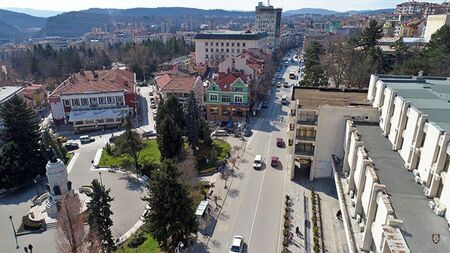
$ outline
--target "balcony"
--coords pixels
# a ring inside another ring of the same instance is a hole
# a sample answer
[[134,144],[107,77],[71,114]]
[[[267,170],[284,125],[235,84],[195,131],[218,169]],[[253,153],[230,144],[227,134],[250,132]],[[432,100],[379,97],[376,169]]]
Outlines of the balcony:
[[300,142],[302,143],[297,143],[295,146],[295,155],[302,156],[313,157],[314,155],[315,148],[313,144],[312,143],[308,143]]
[[316,126],[317,124],[317,116],[316,119],[306,120],[297,120],[297,124],[301,125],[305,125]]
[[295,155],[300,156],[313,157],[314,155],[314,151],[312,150],[304,150],[296,149],[295,151]]

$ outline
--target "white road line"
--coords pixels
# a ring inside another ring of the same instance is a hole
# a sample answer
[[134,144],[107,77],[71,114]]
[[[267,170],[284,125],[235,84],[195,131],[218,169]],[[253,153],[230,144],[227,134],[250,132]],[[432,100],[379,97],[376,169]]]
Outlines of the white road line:
[[[248,242],[248,246],[250,246],[251,239],[253,231],[257,213],[259,204],[261,197],[262,189],[267,168],[269,159],[267,158],[269,157],[270,145],[268,145],[267,153],[267,157],[264,170],[263,175],[260,186],[257,203],[256,206],[253,219]],[[269,144],[272,136],[272,132],[269,136]]]
[[79,153],[74,153],[74,155],[71,159],[67,167],[67,169],[68,175],[70,173],[75,163],[75,162],[79,155]]

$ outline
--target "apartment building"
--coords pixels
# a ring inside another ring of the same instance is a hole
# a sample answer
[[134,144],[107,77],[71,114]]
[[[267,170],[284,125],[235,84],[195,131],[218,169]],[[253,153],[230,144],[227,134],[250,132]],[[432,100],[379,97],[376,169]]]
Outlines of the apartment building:
[[203,105],[203,82],[200,76],[190,76],[181,74],[177,75],[163,74],[155,77],[157,91],[162,99],[166,99],[170,96],[174,96],[178,98],[179,102],[184,106],[186,104],[191,92],[193,92],[195,96],[198,103]]
[[[380,115],[377,123],[362,122],[357,120],[347,120],[346,125],[344,147],[345,153],[342,159],[335,159],[333,164],[336,185],[348,233],[348,242],[354,242],[356,249],[368,252],[447,252],[450,247],[450,213],[446,212],[450,201],[450,180],[447,176],[450,163],[450,79],[445,77],[436,77],[371,75],[367,98]],[[389,232],[395,232],[395,237],[390,237]],[[341,166],[343,176],[338,175]]]
[[249,79],[247,76],[238,72],[236,73],[230,73],[219,77],[218,80],[210,82],[205,90],[205,101],[207,117],[208,120],[221,121],[238,121],[245,120],[250,109],[250,91],[248,83]]
[[282,8],[275,8],[270,5],[265,6],[262,2],[259,2],[255,9],[256,10],[255,29],[258,32],[267,32],[268,36],[267,46],[269,50],[275,50],[277,46],[277,38],[280,37],[281,18],[282,12]]
[[217,65],[228,57],[235,59],[243,50],[251,48],[262,49],[267,49],[267,38],[268,36],[266,32],[252,32],[248,31],[244,32],[240,31],[231,31],[218,30],[214,31],[207,31],[199,33],[194,37],[195,45],[196,64],[217,67]]
[[424,34],[424,38],[429,41],[430,40],[432,35],[443,26],[446,25],[450,25],[450,14],[443,14],[441,15],[432,15],[428,16],[427,20]]
[[293,102],[291,106],[291,115],[295,115],[295,122],[291,126],[291,137],[293,140],[293,152],[294,164],[297,169],[309,171],[309,178],[311,181],[317,178],[324,178],[332,176],[331,154],[335,154],[342,157],[344,155],[343,142],[343,136],[345,129],[345,121],[349,119],[357,119],[369,122],[375,122],[379,119],[377,110],[371,107],[366,98],[366,94],[364,90],[351,90],[343,91],[339,89],[304,87],[294,87],[293,92]]
[[50,95],[48,99],[51,107],[52,116],[55,122],[72,124],[75,132],[79,132],[114,127],[120,124],[124,116],[130,114],[136,114],[137,98],[135,87],[136,80],[134,73],[126,70],[116,69],[111,70],[81,71],[72,75],[58,86]]
[[425,16],[444,13],[448,11],[448,6],[445,4],[441,4],[425,2],[420,2],[412,0],[411,1],[405,2],[397,5],[396,8],[396,14],[409,16],[410,15],[421,15]]

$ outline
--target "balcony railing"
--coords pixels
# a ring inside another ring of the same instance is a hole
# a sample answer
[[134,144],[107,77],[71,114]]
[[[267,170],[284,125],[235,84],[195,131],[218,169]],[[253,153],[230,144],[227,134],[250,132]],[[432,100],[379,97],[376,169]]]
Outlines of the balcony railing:
[[316,140],[316,136],[302,136],[298,135],[297,134],[296,139],[301,140],[311,141],[315,141]]
[[310,156],[314,156],[314,150],[305,150],[295,149],[295,154],[297,155]]
[[306,120],[297,120],[297,124],[304,125],[317,125],[317,117],[316,119]]

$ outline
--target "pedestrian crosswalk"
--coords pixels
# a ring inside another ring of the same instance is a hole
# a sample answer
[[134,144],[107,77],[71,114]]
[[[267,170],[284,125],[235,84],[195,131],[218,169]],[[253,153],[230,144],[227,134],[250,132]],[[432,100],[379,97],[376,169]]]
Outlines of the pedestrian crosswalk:
[[287,123],[287,119],[281,117],[273,118],[261,117],[259,117],[255,119],[255,122],[272,122]]

